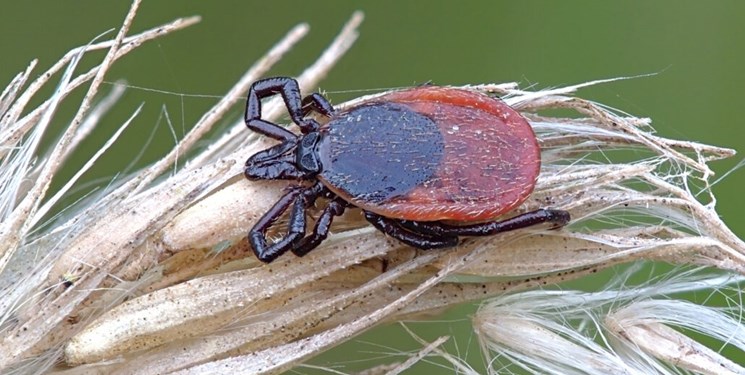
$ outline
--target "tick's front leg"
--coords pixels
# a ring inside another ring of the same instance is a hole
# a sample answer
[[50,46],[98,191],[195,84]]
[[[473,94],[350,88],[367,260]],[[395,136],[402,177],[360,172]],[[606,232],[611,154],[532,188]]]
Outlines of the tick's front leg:
[[[296,138],[296,135],[274,123],[262,119],[261,106],[261,99],[279,94],[282,96],[288,112],[291,118],[301,129],[304,134],[318,129],[320,125],[314,120],[304,118],[303,104],[299,85],[295,79],[288,77],[273,77],[254,82],[249,90],[244,120],[249,129],[260,133],[275,139],[283,141]],[[328,103],[318,103],[314,100],[315,105],[331,108]]]
[[[296,242],[302,239],[305,234],[305,200],[302,194],[303,190],[299,188],[294,188],[279,199],[271,209],[267,213],[263,215],[249,232],[248,237],[250,243],[257,258],[263,262],[267,263],[271,262],[292,248]],[[266,237],[266,232],[283,213],[287,210],[290,205],[292,205],[287,232],[285,236],[276,242],[269,244]]]
[[312,233],[296,243],[295,247],[292,250],[295,255],[299,256],[303,256],[318,246],[321,242],[327,238],[331,224],[334,217],[342,215],[346,208],[350,205],[339,197],[330,201],[318,218]]

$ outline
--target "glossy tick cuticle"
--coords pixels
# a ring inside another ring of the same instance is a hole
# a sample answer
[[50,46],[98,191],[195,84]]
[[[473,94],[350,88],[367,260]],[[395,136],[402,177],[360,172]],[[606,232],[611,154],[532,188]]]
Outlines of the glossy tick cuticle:
[[[571,220],[567,211],[540,209],[500,221],[493,220],[520,205],[532,193],[540,167],[540,149],[532,129],[526,119],[501,101],[473,91],[435,86],[424,86],[388,93],[338,113],[321,94],[314,93],[302,99],[297,82],[287,76],[256,81],[249,90],[245,118],[247,128],[281,142],[252,156],[246,161],[245,174],[249,180],[295,180],[301,184],[286,193],[250,230],[248,238],[258,258],[269,263],[289,250],[301,257],[318,246],[327,236],[334,217],[342,214],[347,208],[359,207],[368,221],[379,230],[409,245],[423,249],[457,246],[460,236],[485,236],[548,222],[559,228]],[[300,135],[261,118],[261,99],[278,94],[282,95],[293,122],[300,127]],[[266,232],[286,210],[290,210],[287,233],[276,242],[268,243]],[[310,234],[306,235],[306,209],[314,205],[318,198],[329,199]],[[329,119],[323,127],[313,120],[305,118],[313,110]]]

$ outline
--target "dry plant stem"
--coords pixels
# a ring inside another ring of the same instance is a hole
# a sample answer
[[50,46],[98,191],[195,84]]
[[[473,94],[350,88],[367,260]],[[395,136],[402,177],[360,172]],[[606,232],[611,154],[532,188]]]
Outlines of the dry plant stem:
[[[166,347],[155,348],[148,354],[136,354],[137,361],[127,362],[134,366],[147,368],[150,375],[182,368],[227,356],[243,354],[285,343],[305,334],[332,328],[353,320],[363,314],[371,313],[380,307],[389,304],[418,287],[421,283],[385,285],[380,283],[346,285],[344,281],[357,278],[357,273],[340,273],[337,282],[325,277],[323,284],[313,283],[298,287],[290,296],[275,298],[271,305],[252,307],[259,311],[278,311],[274,316],[249,323],[232,325],[236,327],[219,334],[211,334],[207,337],[178,341]],[[434,311],[459,303],[477,300],[507,292],[559,282],[595,272],[595,268],[584,271],[573,271],[542,277],[531,277],[529,281],[523,279],[517,280],[483,284],[440,283],[412,302],[397,314],[386,320],[400,319],[425,312]],[[116,370],[108,369],[107,373],[128,373],[133,367],[125,366]],[[287,304],[290,299],[292,303],[290,311]],[[318,308],[307,309],[312,305]],[[398,275],[399,280],[405,277]],[[434,273],[436,269],[425,275]]]
[[[172,184],[167,184],[160,194],[149,194],[131,203],[109,213],[110,221],[102,222],[91,228],[92,232],[82,237],[80,242],[76,245],[90,249],[101,242],[101,233],[107,234],[106,239],[113,248],[120,249],[120,253],[112,252],[107,262],[93,272],[80,272],[80,278],[75,284],[75,288],[70,288],[58,296],[52,295],[30,311],[27,319],[22,320],[17,327],[10,329],[0,343],[0,366],[25,353],[30,349],[27,345],[34,344],[34,353],[39,353],[56,344],[58,340],[72,334],[73,327],[63,320],[80,306],[84,299],[97,290],[104,278],[110,275],[111,270],[122,264],[134,248],[146,238],[150,236],[165,222],[172,219],[172,217],[211,187],[209,183],[191,180],[189,184],[179,181],[178,188]],[[228,166],[219,163],[212,168],[213,177],[226,172]],[[46,333],[54,329],[57,336],[50,336]]]
[[[603,322],[609,332],[618,340],[619,344],[631,347],[637,347],[660,360],[688,370],[706,374],[742,374],[745,369],[726,358],[721,354],[710,349],[671,327],[679,327],[701,333],[705,333],[721,342],[729,342],[732,346],[742,350],[745,343],[737,331],[741,329],[737,316],[720,315],[703,307],[689,302],[655,298],[639,300],[615,310],[606,316]],[[670,311],[678,311],[675,315],[666,314]]]
[[[109,139],[100,149],[96,151],[84,165],[60,188],[58,192],[47,200],[37,211],[36,218],[44,217],[52,208],[74,185],[83,174],[90,169],[97,160],[101,156],[107,151],[138,115],[142,108],[141,104],[125,122]],[[32,225],[37,224],[37,220],[30,220]]]
[[[617,129],[624,133],[632,135],[640,144],[653,151],[661,155],[670,155],[673,159],[680,160],[701,172],[707,177],[713,173],[705,163],[690,158],[667,145],[656,142],[650,135],[625,121],[620,117],[600,108],[592,102],[578,98],[560,98],[544,97],[524,107],[519,105],[519,103],[515,103],[518,108],[528,110],[537,110],[543,108],[566,108],[576,110],[593,118],[600,120],[600,124],[609,129]],[[510,99],[506,99],[506,102],[510,103]]]
[[425,347],[420,351],[423,351],[428,348],[432,348],[431,351],[443,358],[452,364],[456,374],[478,374],[467,363],[465,359],[458,358],[458,357],[448,353],[440,347],[442,345],[433,346],[420,337],[414,332],[404,325],[402,325],[405,331],[421,345]]
[[[5,113],[15,101],[18,93],[28,79],[32,70],[33,70],[38,62],[38,60],[34,59],[29,64],[25,71],[18,73],[11,81],[9,85],[5,88],[0,96],[0,131],[3,131],[11,119],[11,113]],[[0,154],[1,157],[5,154]]]
[[[3,118],[0,123],[0,156],[4,156],[7,151],[7,147],[14,145],[32,128],[38,119],[46,110],[51,100],[46,101],[19,121],[17,120],[30,100],[49,80],[54,74],[58,72],[75,57],[83,53],[112,47],[116,41],[106,41],[76,48],[70,51],[50,68],[39,76],[22,94]],[[118,50],[116,58],[119,58],[145,42],[187,27],[195,24],[201,20],[198,16],[179,19],[124,39],[122,44]],[[93,77],[100,66],[97,66],[76,78],[63,90],[63,97],[73,90]],[[35,65],[35,60],[26,70],[30,71]],[[8,124],[14,124],[16,126],[8,127]]]
[[725,225],[720,225],[721,221],[716,213],[712,208],[705,206],[694,199],[690,199],[691,195],[690,193],[661,179],[657,176],[650,174],[646,174],[643,178],[652,185],[670,192],[675,195],[688,202],[689,208],[696,217],[696,219],[700,219],[706,225],[705,230],[711,231],[710,235],[715,238],[721,239],[732,249],[727,254],[739,260],[735,263],[741,264],[745,264],[743,261],[745,254],[734,249],[744,249],[745,243],[741,240],[730,230]]
[[[17,246],[20,237],[18,233],[26,233],[30,228],[25,218],[33,216],[34,211],[43,197],[51,177],[57,170],[64,156],[80,122],[85,115],[93,97],[97,91],[105,73],[114,60],[139,45],[145,40],[153,38],[166,32],[196,22],[196,18],[179,22],[172,28],[162,28],[149,33],[120,48],[123,37],[132,19],[137,3],[134,3],[115,41],[107,43],[111,48],[100,66],[79,77],[66,87],[68,92],[84,82],[94,77],[94,81],[91,85],[70,127],[66,131],[59,143],[53,150],[43,168],[40,175],[31,191],[27,193],[26,197],[15,209],[13,215],[5,220],[0,228],[0,270],[2,270]],[[16,119],[32,96],[49,78],[55,70],[51,69],[32,84],[16,102],[9,111],[8,116],[9,121]],[[6,139],[12,146],[26,131],[27,127],[22,126],[16,129],[7,129],[12,133],[0,135],[0,139]],[[51,115],[48,110],[51,102],[47,101],[34,111],[26,116],[26,119],[38,119],[43,112]],[[86,50],[82,47],[78,53],[67,55],[72,57],[77,56]],[[58,63],[52,68],[57,70],[63,66]],[[59,95],[54,100],[60,101],[65,95]],[[29,126],[36,121],[26,120]]]
[[[434,286],[433,289],[427,292],[434,296],[457,295],[463,295],[464,289],[468,289],[468,287],[463,285],[450,285],[454,288],[449,291],[441,289],[448,285],[443,285],[441,286]],[[473,295],[479,297],[484,297],[486,285],[478,285],[473,288],[475,292]],[[365,309],[362,311],[374,311],[377,306],[384,306],[388,304],[383,301],[377,302],[372,300],[369,307],[371,310]],[[383,293],[387,290],[380,290],[374,294],[366,293],[364,294],[370,296],[361,301],[367,302],[371,296],[380,297],[380,293]],[[413,301],[418,302],[421,300],[428,301],[433,298],[426,298],[423,294],[420,298]],[[288,327],[277,322],[269,325],[271,326],[288,328]],[[510,283],[504,283],[499,286],[499,290],[505,290]],[[327,322],[326,328],[330,328],[335,326],[334,321]],[[408,286],[403,288],[403,291],[398,291],[401,293],[410,290]],[[420,284],[416,284],[411,286],[412,289],[417,287]],[[440,306],[448,306],[450,303],[444,303]],[[464,253],[468,253],[468,249],[465,249]],[[538,283],[540,279],[536,278],[536,283]],[[356,314],[353,311],[351,318]],[[427,309],[432,308],[429,306],[424,308]],[[213,347],[216,345],[208,345]],[[345,321],[342,317],[342,322]],[[395,293],[399,296],[401,294]],[[516,285],[520,285],[518,282]],[[453,303],[453,301],[448,302]],[[546,281],[550,282],[551,280]]]
[[[297,78],[300,86],[304,91],[317,87],[319,83],[353,44],[358,36],[358,29],[364,17],[362,12],[355,12],[343,27],[339,34],[326,49],[318,59]],[[229,145],[238,144],[245,146],[249,141],[256,141],[256,135],[245,136],[245,124],[241,121],[229,129],[226,133],[214,142],[210,146],[205,152],[195,158],[193,163],[198,166],[206,162],[227,148],[231,149],[236,147]],[[278,118],[284,109],[281,98],[276,98],[269,101],[262,106],[263,117],[270,120]],[[245,85],[239,93],[244,93],[252,81],[243,82]],[[238,96],[243,100],[243,96]]]
[[386,372],[386,375],[397,375],[402,373],[413,366],[415,364],[434,351],[440,346],[446,342],[450,338],[447,336],[443,336],[426,345],[413,356],[412,356],[404,362],[389,371]]
[[[678,244],[681,250],[676,256],[682,255],[683,249],[688,253],[695,252],[701,256],[700,264],[741,272],[745,271],[742,266],[745,262],[745,255],[742,250],[745,246],[729,229],[724,226],[712,210],[693,199],[690,194],[668,183],[651,173],[642,173],[636,175],[667,194],[651,195],[629,190],[607,190],[595,187],[593,194],[574,199],[568,206],[577,218],[594,216],[603,211],[610,211],[615,208],[631,209],[635,208],[651,213],[659,212],[661,217],[676,215],[685,215],[687,222],[681,224],[689,227],[705,234],[707,238],[701,237],[698,244],[708,243],[713,246],[699,247],[685,247],[682,242]],[[653,252],[658,256],[663,255],[656,250]],[[555,196],[561,194],[554,191]],[[623,252],[615,255],[622,256]],[[672,246],[676,244],[667,243]]]
[[[292,297],[265,299],[261,300],[277,306],[283,305],[288,298],[297,306],[298,313],[283,312],[267,321],[263,320],[222,334],[196,340],[191,343],[179,343],[168,349],[155,350],[152,356],[137,354],[138,361],[132,362],[138,366],[145,365],[153,374],[173,370],[175,365],[183,367],[206,360],[232,348],[250,343],[249,347],[245,347],[239,352],[264,347],[268,344],[286,342],[310,327],[328,329],[351,319],[361,311],[373,311],[379,306],[389,303],[419,285],[419,283],[388,289],[389,281],[383,280],[368,287],[381,288],[374,292],[363,286],[340,287],[341,280],[355,280],[346,274],[337,281],[327,280],[328,285],[336,285],[339,292],[333,292],[327,297],[316,296],[325,302],[312,311],[306,307],[314,302],[303,303],[302,298]],[[518,283],[508,281],[489,285],[481,284],[472,286],[456,284],[442,284],[427,292],[431,297],[417,299],[414,303],[418,308],[405,311],[406,314],[447,306],[453,303],[452,297],[460,301],[471,300],[525,285],[525,281]],[[120,350],[106,345],[121,345],[139,347],[153,341],[152,335],[141,332],[128,332],[129,338],[137,338],[140,342],[129,342],[127,338],[117,336],[108,340],[96,341],[96,345],[87,347],[107,352],[108,356]],[[243,286],[249,293],[255,289],[250,286],[256,283],[274,284],[265,274],[255,272],[247,275],[256,281],[235,278],[236,272],[226,276],[225,285]],[[187,283],[189,287],[182,289],[188,293],[195,291],[205,295],[218,295],[226,286],[211,286],[206,283],[212,278],[204,278]],[[202,310],[209,307],[213,303],[201,304],[191,296],[180,296],[175,294],[181,287],[171,288],[169,300],[189,300],[193,303],[179,308],[177,312],[185,316],[192,315],[189,309]],[[133,328],[137,326],[148,329],[149,324],[141,325],[136,317],[122,314],[117,307],[106,320],[122,327]],[[312,296],[323,291],[323,286],[316,284],[307,284],[308,280],[300,280],[297,284],[293,282],[286,291],[295,295],[303,295]],[[251,310],[241,312],[250,315],[250,311],[268,311],[272,310],[268,305],[264,307],[262,302],[240,301],[228,301],[225,305],[225,309],[241,306],[251,306]],[[311,263],[296,265],[301,269],[317,269],[312,264],[324,258],[317,259],[306,258],[287,261],[287,265],[281,265],[271,273],[276,273],[285,267],[307,262]],[[121,306],[133,305],[126,310],[139,311],[148,310],[147,302],[161,300],[155,295],[150,299],[138,299]],[[85,334],[93,338],[102,339],[112,329],[100,326]],[[373,249],[381,249],[380,242],[372,242],[362,241],[367,245],[361,249],[354,249],[362,257]],[[529,285],[543,285],[558,279],[545,278],[530,278],[535,281]],[[355,309],[340,309],[339,306],[347,306],[357,300]],[[327,249],[345,255],[351,249]],[[260,340],[262,329],[269,329],[262,335],[273,340]],[[436,305],[419,303],[438,300],[440,304]],[[564,279],[573,273],[567,273],[558,278]],[[168,322],[179,317],[164,317]],[[212,315],[218,312],[210,310],[207,316]],[[335,297],[342,290],[349,291]],[[148,316],[159,316],[159,313],[152,313]],[[464,248],[463,252],[468,252],[471,248]],[[128,371],[126,367],[117,371]],[[290,275],[289,279],[294,280],[295,276]],[[162,328],[158,334],[165,334]],[[160,311],[161,307],[152,306]],[[237,316],[226,320],[238,319]],[[445,299],[440,296],[452,296]],[[294,323],[292,319],[301,319]],[[196,326],[193,321],[189,326]],[[326,303],[329,310],[325,312]],[[93,360],[94,356],[86,359]],[[581,273],[574,273],[576,277]]]
[[177,157],[185,153],[210,130],[214,124],[233,108],[237,101],[241,101],[241,94],[247,90],[249,85],[267,71],[288,51],[303,37],[307,34],[308,28],[307,24],[300,24],[292,29],[265,57],[251,67],[229,91],[221,98],[219,102],[203,115],[193,128],[186,135],[167,155],[147,170],[146,176],[134,190],[138,191],[176,162]]
[[[26,320],[21,320],[15,329],[8,329],[0,343],[4,349],[0,358],[0,366],[4,367],[11,361],[16,361],[33,353],[37,353],[57,341],[64,338],[65,330],[56,331],[54,335],[49,334],[58,322],[66,316],[70,314],[75,306],[82,301],[86,294],[69,293],[58,300],[59,304],[37,306],[33,316]],[[106,68],[111,62],[114,56],[122,56],[124,48],[117,51],[115,47],[114,52],[110,52],[105,59],[101,69],[97,69],[96,81],[91,87],[93,91],[100,84],[102,75]],[[83,275],[80,281],[79,287],[87,287],[92,291],[107,274],[103,272],[94,277],[90,274]],[[80,123],[86,107],[90,104],[91,90],[76,117],[75,123]],[[197,197],[186,190],[183,197],[181,207]],[[68,148],[62,147],[57,147],[57,153],[53,157],[62,158]],[[73,130],[66,132],[65,138],[66,142],[72,143],[71,138],[78,133]],[[140,44],[142,40],[131,42],[127,49],[131,49]],[[168,219],[168,212],[165,217],[157,211],[153,214]],[[130,22],[132,13],[129,14],[125,26]],[[118,37],[119,43],[124,32],[120,32]],[[153,34],[162,34],[164,30],[159,30]],[[218,172],[224,171],[224,168],[218,167]],[[115,46],[120,44],[116,42],[109,45]],[[33,352],[28,350],[35,345]],[[62,97],[58,96],[53,100],[58,100]],[[23,285],[30,287],[29,283]],[[29,276],[29,281],[34,280]],[[48,169],[46,173],[50,173]]]
[[[653,259],[671,261],[677,264],[683,260],[687,263],[691,263],[731,270],[741,273],[745,272],[744,262],[745,257],[743,244],[737,239],[730,236],[731,232],[718,220],[710,221],[705,215],[699,216],[702,212],[697,212],[691,200],[683,200],[672,198],[657,198],[636,194],[619,194],[615,192],[604,192],[600,189],[598,196],[575,200],[571,206],[578,215],[590,217],[602,212],[612,216],[612,207],[620,207],[626,210],[635,208],[648,213],[660,212],[661,216],[670,214],[670,208],[678,208],[681,213],[687,213],[694,216],[698,223],[698,230],[704,232],[702,236],[689,236],[685,239],[672,239],[666,238],[631,242],[627,239],[620,239],[608,258],[621,259]],[[607,258],[596,258],[600,260],[607,260]]]
[[728,374],[732,375],[741,374],[742,369],[735,363],[724,358],[714,351],[671,328],[659,323],[650,323],[624,327],[619,331],[614,333],[625,338],[630,339],[643,350],[649,353],[654,353],[661,360],[677,367],[682,367],[700,374],[721,375]]
[[357,372],[350,374],[357,375],[386,375],[388,372],[398,368],[399,363],[393,363],[389,364],[383,364],[379,365]]
[[[391,246],[383,239],[364,243],[357,247],[347,242],[341,242],[336,250],[344,254],[336,259],[333,266],[319,267],[312,265],[320,263],[319,254],[311,254],[301,259],[286,259],[264,267],[201,278],[151,293],[149,299],[136,299],[116,307],[100,320],[101,324],[91,325],[76,337],[68,347],[67,361],[71,363],[92,362],[136,348],[148,348],[186,334],[190,336],[211,331],[233,321],[236,317],[236,313],[259,302],[323,277],[335,270],[344,268],[376,255],[383,255]],[[78,348],[95,349],[100,353],[84,353],[84,360]],[[195,297],[194,291],[221,290],[221,293],[200,293]],[[172,304],[178,304],[183,300],[190,300],[189,305],[173,308]],[[145,325],[135,316],[150,316]]]
[[[610,358],[606,357],[598,344],[588,348],[576,344],[570,339],[565,339],[563,335],[568,332],[557,332],[549,330],[544,327],[516,317],[505,316],[503,320],[497,323],[479,323],[488,327],[477,332],[492,331],[499,332],[501,338],[511,335],[515,338],[515,342],[523,341],[522,338],[529,337],[528,343],[536,343],[538,344],[521,346],[515,345],[520,353],[533,358],[539,358],[549,363],[563,363],[562,360],[566,361],[566,353],[571,353],[572,360],[588,363],[597,373],[612,374],[638,374],[632,367],[617,358]],[[550,346],[552,342],[562,343],[564,352],[554,351]],[[548,373],[561,373],[557,368],[552,369],[540,369]],[[480,338],[481,341],[487,338]]]
[[72,151],[76,150],[81,142],[89,136],[101,119],[119,100],[123,95],[126,90],[126,86],[124,81],[119,81],[114,84],[112,89],[109,94],[102,98],[90,112],[79,128],[73,139],[71,140],[68,153],[63,160],[63,162],[67,160]]
[[[27,233],[21,232],[22,227],[31,227],[26,223],[33,218],[34,205],[43,197],[29,195],[21,189],[22,183],[22,178],[32,161],[33,153],[41,141],[41,136],[49,125],[54,112],[62,100],[58,95],[60,88],[58,88],[50,101],[49,109],[39,121],[34,131],[30,136],[24,147],[20,147],[7,164],[16,171],[4,171],[4,173],[12,174],[13,182],[8,186],[2,186],[9,195],[11,200],[4,202],[9,205],[5,207],[3,220],[0,224],[0,260],[0,272],[4,271],[7,264],[17,251],[21,240]],[[80,59],[78,55],[72,62],[61,78],[61,87],[69,82],[72,72]],[[40,181],[37,176],[30,188],[38,191],[45,186],[44,181]]]
[[[229,91],[221,101],[206,114],[200,120],[197,126],[202,122],[210,122],[210,127],[216,121],[222,118],[228,108],[224,106],[230,99],[230,105],[234,104],[236,100],[241,100],[249,85],[270,70],[272,66],[276,63],[296,44],[308,34],[309,26],[304,23],[296,26],[292,29],[245,73]],[[206,150],[195,157],[185,168],[193,168],[204,164],[224,152],[224,150],[228,141],[235,138],[236,134],[224,134],[215,142],[210,144]],[[229,133],[233,133],[240,129],[235,125]]]
[[[177,372],[177,374],[197,374],[213,371],[225,371],[261,374],[268,374],[290,369],[294,365],[308,358],[313,354],[333,346],[371,327],[398,312],[422,294],[435,285],[470,262],[472,258],[485,250],[481,248],[474,251],[464,251],[460,249],[455,251],[457,259],[411,291],[395,301],[355,320],[310,337],[280,346],[245,355],[216,361]],[[411,270],[420,267],[433,261],[444,254],[443,252],[429,252],[410,261]],[[396,276],[396,270],[408,270],[407,263],[383,274],[376,279],[386,280]]]
[[58,171],[65,152],[89,108],[92,101],[105,74],[113,62],[117,51],[133,20],[141,0],[135,0],[112,46],[104,59],[89,88],[79,108],[70,125],[65,131],[57,144],[53,149],[36,182],[28,194],[15,208],[12,215],[0,226],[0,238],[4,240],[0,245],[0,273],[4,268],[23,237],[31,228],[28,218],[33,217],[51,182],[52,176]]
[[[585,292],[566,290],[536,290],[492,300],[482,306],[475,315],[474,323],[482,345],[490,352],[500,356],[492,368],[498,368],[503,358],[517,362],[520,366],[544,373],[631,373],[677,373],[681,370],[709,373],[744,373],[745,369],[724,358],[720,353],[704,349],[702,345],[679,332],[672,330],[670,326],[682,328],[690,332],[698,332],[742,350],[745,346],[739,307],[716,309],[669,297],[678,293],[709,292],[732,287],[738,290],[743,278],[735,276],[712,277],[700,269],[680,272],[671,279],[651,281],[629,288],[623,276],[607,289],[594,292]],[[523,336],[530,332],[529,341]]]

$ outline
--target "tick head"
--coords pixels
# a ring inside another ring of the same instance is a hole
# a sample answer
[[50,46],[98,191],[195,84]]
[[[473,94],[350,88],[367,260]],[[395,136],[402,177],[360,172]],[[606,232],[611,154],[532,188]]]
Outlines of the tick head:
[[284,142],[252,155],[246,162],[244,173],[249,180],[260,180],[289,179],[306,180],[313,179],[321,171],[322,167],[318,158],[317,149],[320,137],[319,132],[313,132]]
[[320,173],[321,169],[321,164],[318,157],[318,142],[320,138],[320,132],[310,132],[301,138],[295,152],[296,154],[296,167],[301,171],[313,175]]

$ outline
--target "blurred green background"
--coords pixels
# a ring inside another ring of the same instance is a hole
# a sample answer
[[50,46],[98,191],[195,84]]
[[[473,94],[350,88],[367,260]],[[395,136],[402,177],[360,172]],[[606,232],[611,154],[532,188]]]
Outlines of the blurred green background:
[[[274,75],[295,75],[316,58],[355,9],[366,12],[358,42],[321,85],[335,103],[384,88],[407,86],[429,81],[442,85],[517,81],[524,87],[547,88],[612,77],[658,73],[654,76],[595,86],[581,91],[579,95],[641,117],[651,117],[658,132],[665,136],[745,150],[741,89],[745,86],[745,1],[636,1],[614,2],[588,1],[478,1],[468,2],[416,1],[291,1],[148,1],[143,4],[134,23],[133,33],[182,16],[202,15],[202,23],[147,44],[118,62],[107,80],[126,79],[130,85],[165,91],[153,92],[132,88],[107,118],[107,127],[99,128],[70,163],[76,165],[87,159],[143,100],[146,108],[119,142],[86,177],[86,181],[111,177],[128,165],[154,130],[155,140],[144,149],[138,167],[155,160],[175,143],[161,116],[167,110],[179,138],[256,59],[298,22],[309,22],[312,33],[270,73]],[[35,57],[41,61],[35,73],[43,71],[74,46],[85,44],[102,32],[119,26],[130,4],[125,1],[87,1],[52,1],[4,2],[0,14],[0,85],[4,86]],[[739,237],[745,236],[743,223],[745,171],[736,171],[715,186],[719,213]],[[414,341],[386,336],[401,329],[384,329],[364,338],[376,344],[358,344],[345,350],[380,353],[417,347]],[[471,352],[478,352],[466,323],[422,325],[436,337],[461,328]],[[315,363],[342,365],[340,371],[369,367],[371,363],[345,363],[352,359],[373,357],[377,354],[344,354],[343,359],[329,357]],[[741,157],[713,164],[720,176],[735,166]],[[73,115],[72,105],[62,107],[56,131]],[[104,55],[103,51],[82,63],[86,67]],[[75,172],[64,170],[56,184]],[[236,106],[233,119],[238,119],[242,109]]]

